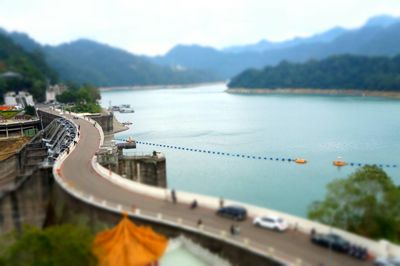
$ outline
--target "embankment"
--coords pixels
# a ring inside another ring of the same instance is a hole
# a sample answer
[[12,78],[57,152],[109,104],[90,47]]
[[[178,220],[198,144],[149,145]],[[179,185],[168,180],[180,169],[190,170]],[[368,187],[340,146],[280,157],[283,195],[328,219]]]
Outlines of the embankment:
[[321,89],[299,88],[279,88],[275,89],[261,88],[257,89],[245,88],[230,88],[225,92],[235,94],[287,94],[310,95],[339,95],[360,96],[383,97],[395,98],[400,99],[400,92],[386,91],[376,91],[362,90],[340,89]]

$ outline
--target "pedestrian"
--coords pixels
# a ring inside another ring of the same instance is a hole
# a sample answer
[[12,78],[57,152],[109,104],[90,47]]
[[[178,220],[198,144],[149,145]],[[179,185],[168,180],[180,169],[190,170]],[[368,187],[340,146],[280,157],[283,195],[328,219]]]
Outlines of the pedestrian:
[[239,235],[240,233],[240,227],[238,226],[234,226],[234,231],[235,235]]
[[223,197],[220,197],[219,202],[220,207],[221,209],[224,205],[224,201]]
[[203,223],[201,219],[198,219],[197,223],[197,227],[203,226],[202,225]]
[[93,125],[94,125],[95,128],[96,125],[96,120]]
[[177,203],[177,199],[175,190],[173,188],[171,191],[171,195],[173,203],[176,204]]
[[232,224],[230,228],[230,232],[232,236],[235,234],[235,228],[233,224]]
[[78,130],[80,130],[80,125],[78,125]]
[[190,206],[190,209],[194,209],[197,208],[198,204],[196,199],[194,199]]

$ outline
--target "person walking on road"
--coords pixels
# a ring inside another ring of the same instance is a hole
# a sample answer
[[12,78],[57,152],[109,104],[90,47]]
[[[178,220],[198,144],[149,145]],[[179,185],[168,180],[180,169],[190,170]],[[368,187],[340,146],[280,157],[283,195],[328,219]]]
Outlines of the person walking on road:
[[197,227],[203,226],[202,225],[203,223],[201,219],[198,219],[197,223]]
[[175,190],[173,189],[172,188],[171,193],[172,202],[175,204],[177,203],[177,199]]
[[198,204],[196,199],[194,199],[190,206],[190,210],[191,208],[192,210],[196,208],[197,208]]
[[237,226],[232,224],[230,228],[230,232],[232,236],[237,235],[241,234],[240,233],[240,228]]
[[235,228],[233,224],[232,224],[230,228],[230,232],[232,236],[235,234]]
[[220,197],[219,202],[219,204],[220,208],[224,207],[224,201],[223,197]]

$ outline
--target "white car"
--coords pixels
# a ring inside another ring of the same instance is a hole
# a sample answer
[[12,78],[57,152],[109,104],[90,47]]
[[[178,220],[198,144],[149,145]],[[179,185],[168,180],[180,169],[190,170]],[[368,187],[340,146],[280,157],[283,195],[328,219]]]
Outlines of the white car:
[[375,259],[374,264],[374,265],[379,266],[400,266],[400,257],[395,258],[391,258],[379,257]]
[[283,232],[283,231],[287,230],[288,226],[288,224],[281,218],[277,216],[268,215],[266,216],[261,216],[254,218],[253,223],[256,226],[275,230]]

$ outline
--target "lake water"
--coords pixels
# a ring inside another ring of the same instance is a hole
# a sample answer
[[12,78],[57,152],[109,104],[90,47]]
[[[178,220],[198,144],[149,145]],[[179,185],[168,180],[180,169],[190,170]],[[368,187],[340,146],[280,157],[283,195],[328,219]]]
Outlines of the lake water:
[[[134,123],[130,130],[117,134],[116,138],[124,138],[131,136],[138,140],[170,145],[229,153],[237,153],[254,156],[268,157],[268,160],[249,159],[162,148],[156,148],[166,154],[168,186],[171,188],[233,199],[298,215],[305,216],[310,202],[324,198],[326,184],[334,179],[345,177],[357,168],[349,166],[338,169],[331,164],[340,155],[345,161],[359,163],[372,163],[390,165],[385,171],[400,185],[400,101],[380,98],[341,96],[293,95],[234,95],[225,93],[226,85],[220,84],[193,88],[102,92],[102,105],[108,107],[110,100],[113,105],[131,104],[136,112],[131,114],[115,114],[120,121],[130,121]],[[274,160],[276,158],[297,158],[305,158],[310,162],[304,165]],[[138,145],[138,151],[152,151],[154,147]]]

